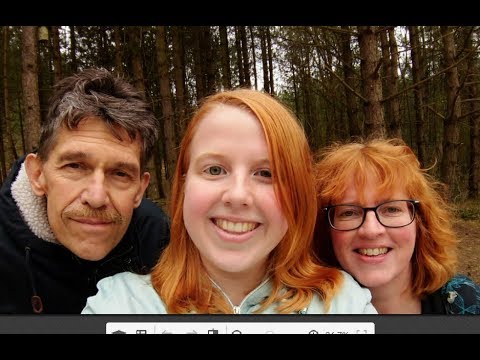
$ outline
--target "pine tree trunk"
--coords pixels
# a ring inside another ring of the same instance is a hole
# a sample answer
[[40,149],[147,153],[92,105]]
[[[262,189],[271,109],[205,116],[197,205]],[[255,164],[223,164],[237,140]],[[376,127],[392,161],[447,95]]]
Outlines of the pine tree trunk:
[[25,143],[26,151],[29,153],[37,150],[40,132],[40,106],[38,80],[38,42],[37,35],[38,27],[34,26],[22,26],[22,75],[23,101],[25,116],[25,127],[27,130],[25,138]]

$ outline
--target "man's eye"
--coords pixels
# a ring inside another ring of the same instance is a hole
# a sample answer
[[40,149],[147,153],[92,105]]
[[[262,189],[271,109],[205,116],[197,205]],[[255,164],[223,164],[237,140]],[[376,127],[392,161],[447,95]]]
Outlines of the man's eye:
[[206,172],[210,175],[220,175],[226,172],[224,170],[222,167],[218,166],[210,166],[204,171]]
[[69,163],[65,165],[65,167],[73,169],[80,169],[81,167],[82,166],[78,163]]
[[121,177],[125,177],[129,176],[128,174],[122,171],[118,171],[114,172],[115,176]]

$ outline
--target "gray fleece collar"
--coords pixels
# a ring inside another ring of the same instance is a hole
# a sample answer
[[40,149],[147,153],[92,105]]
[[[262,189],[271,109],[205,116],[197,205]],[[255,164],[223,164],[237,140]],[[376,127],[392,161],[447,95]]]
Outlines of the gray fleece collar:
[[48,221],[46,200],[46,196],[38,196],[33,193],[25,168],[25,164],[23,162],[16,178],[12,184],[11,189],[12,196],[18,207],[21,215],[33,233],[38,237],[49,242],[58,243],[52,231]]

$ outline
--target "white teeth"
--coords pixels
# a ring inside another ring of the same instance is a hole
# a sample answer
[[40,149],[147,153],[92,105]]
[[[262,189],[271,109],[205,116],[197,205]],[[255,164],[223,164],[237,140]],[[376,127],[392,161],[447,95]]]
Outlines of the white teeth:
[[381,247],[383,248],[378,248],[358,249],[358,252],[363,255],[371,256],[375,256],[380,255],[387,253],[388,249],[385,247]]
[[257,223],[245,222],[233,222],[222,219],[215,219],[214,221],[216,225],[226,231],[236,233],[242,233],[250,231],[254,229],[257,225]]

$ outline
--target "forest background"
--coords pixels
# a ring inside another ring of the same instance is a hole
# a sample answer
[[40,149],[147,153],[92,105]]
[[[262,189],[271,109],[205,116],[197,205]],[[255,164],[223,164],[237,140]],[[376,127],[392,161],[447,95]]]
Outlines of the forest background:
[[428,168],[430,174],[447,185],[445,193],[457,213],[455,221],[460,242],[460,271],[471,276],[480,283],[480,42],[480,26],[153,26],[1,26],[0,143],[0,184],[4,180],[14,160],[38,147],[40,125],[46,114],[48,100],[54,84],[62,78],[85,68],[93,66],[104,67],[130,80],[152,105],[163,130],[148,169],[152,176],[147,196],[168,210],[170,187],[180,139],[191,115],[202,98],[218,90],[241,87],[255,88],[271,94],[283,102],[295,113],[305,130],[313,151],[317,151],[331,142],[370,137],[398,137],[404,139],[415,151],[423,167]]

